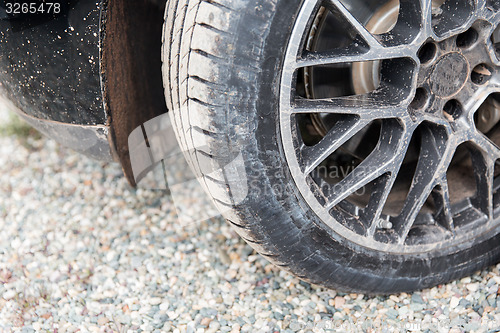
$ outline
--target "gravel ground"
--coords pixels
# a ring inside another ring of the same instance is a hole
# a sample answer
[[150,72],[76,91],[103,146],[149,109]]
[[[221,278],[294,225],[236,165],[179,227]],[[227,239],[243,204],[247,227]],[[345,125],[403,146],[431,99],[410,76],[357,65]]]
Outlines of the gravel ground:
[[[274,267],[243,242],[221,218],[213,218],[199,223],[179,224],[172,201],[162,192],[141,189],[135,190],[128,186],[118,165],[96,162],[70,151],[47,139],[22,139],[0,135],[0,331],[95,332],[164,332],[220,332],[371,331],[423,331],[456,332],[471,331],[486,332],[500,327],[500,312],[496,309],[500,301],[500,265],[478,273],[471,277],[416,293],[379,297],[369,297],[359,294],[344,294],[305,283]],[[205,203],[186,203],[203,207]]]

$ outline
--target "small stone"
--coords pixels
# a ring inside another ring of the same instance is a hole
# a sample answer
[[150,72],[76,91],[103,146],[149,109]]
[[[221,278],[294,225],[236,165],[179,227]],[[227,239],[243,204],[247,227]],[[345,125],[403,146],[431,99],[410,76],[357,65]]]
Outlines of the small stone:
[[453,295],[450,301],[450,308],[453,309],[457,307],[459,305],[460,299],[454,296]]
[[411,303],[410,305],[410,309],[415,312],[420,312],[424,310],[425,308],[425,304],[415,303]]
[[466,277],[462,279],[461,278],[461,282],[465,284],[471,283],[471,281],[472,281],[470,277]]
[[340,309],[345,305],[345,298],[340,296],[336,296],[334,300],[334,304],[335,308]]
[[211,318],[205,317],[200,321],[200,324],[206,327],[209,326],[209,325],[212,320]]
[[496,275],[493,275],[492,278],[496,284],[500,285],[500,276]]
[[423,304],[424,302],[420,294],[421,293],[414,293],[413,295],[412,293],[411,300],[412,302],[420,304]]
[[400,307],[398,311],[400,315],[406,316],[407,315],[409,310],[407,306],[404,306]]
[[461,306],[465,308],[469,308],[471,305],[471,303],[467,300],[465,298],[461,298],[463,299],[460,299],[459,306]]
[[207,333],[213,333],[218,332],[221,326],[217,321],[212,321],[209,325],[209,327],[207,331]]
[[397,310],[391,308],[391,309],[388,310],[386,314],[389,319],[395,319],[397,318],[399,313],[398,312]]
[[168,301],[164,300],[163,301],[159,306],[159,309],[162,311],[166,311],[168,310],[170,305]]
[[249,283],[242,283],[238,284],[238,291],[241,293],[248,292],[251,288],[252,285]]
[[395,302],[395,303],[399,303],[400,301],[398,297],[394,295],[390,295],[389,298],[391,300]]
[[103,316],[101,318],[100,316],[97,322],[99,326],[103,326],[109,322],[109,319],[107,317]]
[[237,271],[233,269],[229,269],[227,272],[227,277],[228,275],[229,280],[231,280],[235,278],[236,278],[237,274]]
[[469,283],[471,284],[467,284],[466,287],[468,290],[472,292],[476,292],[477,291],[479,286],[478,285],[477,283]]
[[232,326],[231,333],[239,333],[240,331],[241,326],[237,323],[233,325]]
[[8,290],[3,294],[3,298],[6,300],[11,300],[13,298],[17,295],[16,291],[14,289],[10,289]]
[[154,297],[149,299],[149,304],[153,305],[157,305],[161,303],[162,301],[163,300],[159,297]]
[[227,253],[226,250],[222,249],[223,248],[218,248],[218,251],[219,257],[222,263],[226,265],[230,265],[232,261],[231,260],[231,259]]
[[273,316],[276,320],[281,321],[283,320],[285,316],[281,313],[279,312],[275,312],[274,311]]
[[486,306],[484,309],[484,312],[489,313],[491,313],[494,309],[494,308],[490,306]]

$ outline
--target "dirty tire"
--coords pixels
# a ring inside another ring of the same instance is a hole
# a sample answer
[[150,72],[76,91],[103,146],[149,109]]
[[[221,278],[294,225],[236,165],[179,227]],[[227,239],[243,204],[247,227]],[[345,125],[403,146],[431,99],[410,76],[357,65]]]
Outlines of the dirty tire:
[[[401,254],[369,248],[352,242],[327,229],[300,194],[291,176],[279,136],[279,94],[283,57],[293,25],[302,4],[303,0],[171,0],[167,3],[163,36],[163,73],[166,101],[178,141],[190,165],[199,177],[201,184],[226,219],[246,242],[274,264],[308,282],[329,288],[373,294],[418,290],[465,276],[498,261],[500,250],[500,238],[497,233],[465,249],[434,249],[419,253]],[[242,162],[241,169],[230,163],[239,158]],[[244,198],[240,198],[242,192],[246,194]],[[244,171],[244,177],[237,176]]]

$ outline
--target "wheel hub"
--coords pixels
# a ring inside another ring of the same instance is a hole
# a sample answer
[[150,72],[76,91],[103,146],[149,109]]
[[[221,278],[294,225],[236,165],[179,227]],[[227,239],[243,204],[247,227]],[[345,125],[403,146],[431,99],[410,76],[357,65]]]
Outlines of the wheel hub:
[[[420,64],[417,76],[417,86],[414,99],[409,108],[410,114],[432,114],[453,123],[459,118],[470,119],[475,110],[474,105],[476,100],[483,90],[486,94],[489,88],[486,84],[491,78],[494,73],[498,73],[497,59],[493,57],[489,48],[492,28],[491,24],[483,20],[478,20],[467,30],[461,34],[455,35],[441,41],[429,40],[422,45],[418,53]],[[489,116],[496,113],[492,108],[492,103],[486,103],[477,111],[479,121],[476,125],[466,121],[467,130],[471,130],[475,126],[482,129],[491,129],[499,118]],[[452,125],[453,130],[457,127]]]
[[452,52],[446,54],[439,58],[433,66],[431,73],[428,78],[430,90],[435,96],[442,98],[449,98],[457,94],[463,87],[467,80],[469,69],[469,64],[464,56],[457,52]]

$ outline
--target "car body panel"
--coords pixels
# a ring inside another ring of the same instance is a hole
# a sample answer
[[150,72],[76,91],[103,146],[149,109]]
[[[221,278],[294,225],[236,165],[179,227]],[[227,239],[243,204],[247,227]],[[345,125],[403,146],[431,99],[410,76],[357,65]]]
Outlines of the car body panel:
[[63,0],[53,0],[61,4],[61,12],[57,14],[7,14],[5,2],[0,3],[0,97],[4,100],[29,123],[48,136],[77,151],[98,159],[119,161],[129,182],[134,185],[128,146],[128,137],[132,131],[147,121],[166,112],[161,72],[161,53],[163,14],[166,0]]
[[100,62],[100,35],[104,4],[100,1],[80,0],[82,1],[66,1],[61,4],[61,13],[52,15],[43,14],[7,14],[4,5],[0,5],[0,93],[26,114],[35,118],[51,120],[65,123],[85,125],[105,125],[107,120],[101,89]]

